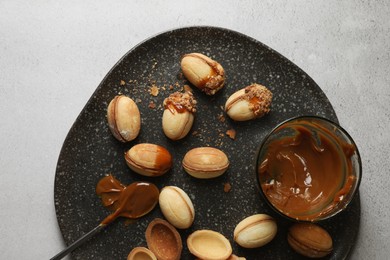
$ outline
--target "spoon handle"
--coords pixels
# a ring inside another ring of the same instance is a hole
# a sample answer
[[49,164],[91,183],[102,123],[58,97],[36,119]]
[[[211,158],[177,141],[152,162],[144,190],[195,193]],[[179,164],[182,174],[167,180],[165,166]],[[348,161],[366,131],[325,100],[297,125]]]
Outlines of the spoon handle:
[[97,233],[105,227],[107,225],[101,223],[93,229],[81,237],[66,248],[50,259],[51,260],[57,260],[61,259],[88,240],[91,237]]

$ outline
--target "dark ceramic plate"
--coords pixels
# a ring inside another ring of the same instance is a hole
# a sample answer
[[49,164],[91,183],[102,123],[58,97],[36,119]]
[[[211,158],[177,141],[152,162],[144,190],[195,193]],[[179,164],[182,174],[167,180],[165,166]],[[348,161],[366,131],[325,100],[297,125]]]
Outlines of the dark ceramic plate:
[[[187,236],[195,230],[210,229],[220,232],[230,240],[235,254],[250,259],[294,259],[299,257],[288,245],[286,235],[291,222],[281,219],[262,200],[255,180],[255,156],[259,145],[267,133],[279,123],[291,117],[302,115],[318,115],[338,122],[331,104],[320,88],[308,75],[287,59],[263,44],[245,35],[225,29],[210,27],[189,27],[166,32],[149,39],[129,51],[113,68],[104,79],[79,115],[67,136],[59,157],[55,180],[55,204],[58,222],[66,244],[69,244],[99,224],[110,213],[102,205],[95,193],[95,185],[106,174],[111,173],[126,185],[138,180],[151,181],[161,188],[167,185],[177,185],[188,193],[194,204],[196,216],[193,226],[187,230],[180,231],[184,243],[182,259],[192,259],[185,242]],[[194,94],[198,101],[198,110],[192,130],[183,141],[172,142],[163,135],[161,123],[162,111],[161,105],[165,97],[189,83],[182,77],[180,69],[180,56],[191,52],[201,52],[220,62],[225,69],[227,77],[226,86],[213,97],[206,96],[195,89]],[[144,234],[149,221],[162,215],[157,206],[150,214],[134,222],[119,219],[72,253],[73,259],[125,259],[132,248],[146,245]],[[270,114],[254,121],[237,123],[227,119],[221,120],[224,114],[222,108],[230,94],[254,82],[260,83],[272,90],[274,97]],[[112,137],[106,122],[106,111],[109,101],[119,93],[127,94],[136,101],[141,112],[142,126],[139,137],[131,143],[123,144]],[[123,153],[135,144],[144,142],[154,143],[166,147],[174,157],[173,169],[166,175],[153,179],[137,175],[126,166]],[[231,164],[227,172],[220,177],[210,180],[197,180],[185,173],[180,164],[185,153],[193,147],[212,146],[223,150],[229,157]],[[256,213],[266,213],[276,217],[278,224],[278,233],[274,240],[266,246],[256,249],[243,249],[233,242],[233,229],[242,219]],[[354,244],[358,233],[360,216],[360,201],[358,195],[346,211],[332,219],[321,223],[334,238],[334,250],[329,259],[346,259]],[[235,129],[237,134],[234,141],[225,134],[228,129]],[[158,96],[152,96],[148,91],[153,84],[159,88]],[[229,192],[223,191],[226,183],[232,185]],[[149,107],[150,101],[157,105],[154,109]]]

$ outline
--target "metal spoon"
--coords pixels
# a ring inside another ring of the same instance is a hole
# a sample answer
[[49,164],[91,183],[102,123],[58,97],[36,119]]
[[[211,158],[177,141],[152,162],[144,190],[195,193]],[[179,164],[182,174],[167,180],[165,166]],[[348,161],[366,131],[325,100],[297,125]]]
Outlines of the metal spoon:
[[71,252],[77,248],[85,242],[90,238],[96,234],[100,231],[105,227],[108,225],[104,224],[101,223],[96,227],[81,237],[66,248],[50,259],[51,260],[57,260],[61,259]]

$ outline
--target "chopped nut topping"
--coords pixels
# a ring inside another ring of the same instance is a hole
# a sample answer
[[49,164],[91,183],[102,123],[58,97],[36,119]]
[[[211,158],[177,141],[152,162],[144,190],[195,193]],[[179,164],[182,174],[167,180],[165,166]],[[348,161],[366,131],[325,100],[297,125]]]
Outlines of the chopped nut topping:
[[250,108],[254,113],[256,117],[260,117],[261,116],[268,113],[270,110],[270,105],[272,98],[272,92],[266,88],[267,87],[255,83],[245,88],[245,99],[249,101],[250,103]]
[[[193,113],[197,112],[196,111],[196,105],[197,103],[192,93],[193,92],[184,92],[186,93],[178,92],[173,92],[169,97],[165,99],[163,103],[165,109],[169,109],[172,113],[179,112],[183,109]],[[172,106],[175,110],[176,111],[172,111]]]

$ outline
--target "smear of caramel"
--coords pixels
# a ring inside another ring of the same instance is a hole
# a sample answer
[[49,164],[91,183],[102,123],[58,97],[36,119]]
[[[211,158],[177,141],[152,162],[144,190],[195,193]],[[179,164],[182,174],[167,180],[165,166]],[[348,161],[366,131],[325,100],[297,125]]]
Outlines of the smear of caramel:
[[159,190],[154,184],[146,182],[135,182],[127,186],[124,185],[111,175],[109,175],[102,178],[98,183],[96,187],[96,194],[101,197],[103,206],[114,212],[107,217],[100,223],[106,225],[110,223],[120,216],[132,219],[138,218],[150,212],[157,204],[159,196]]

